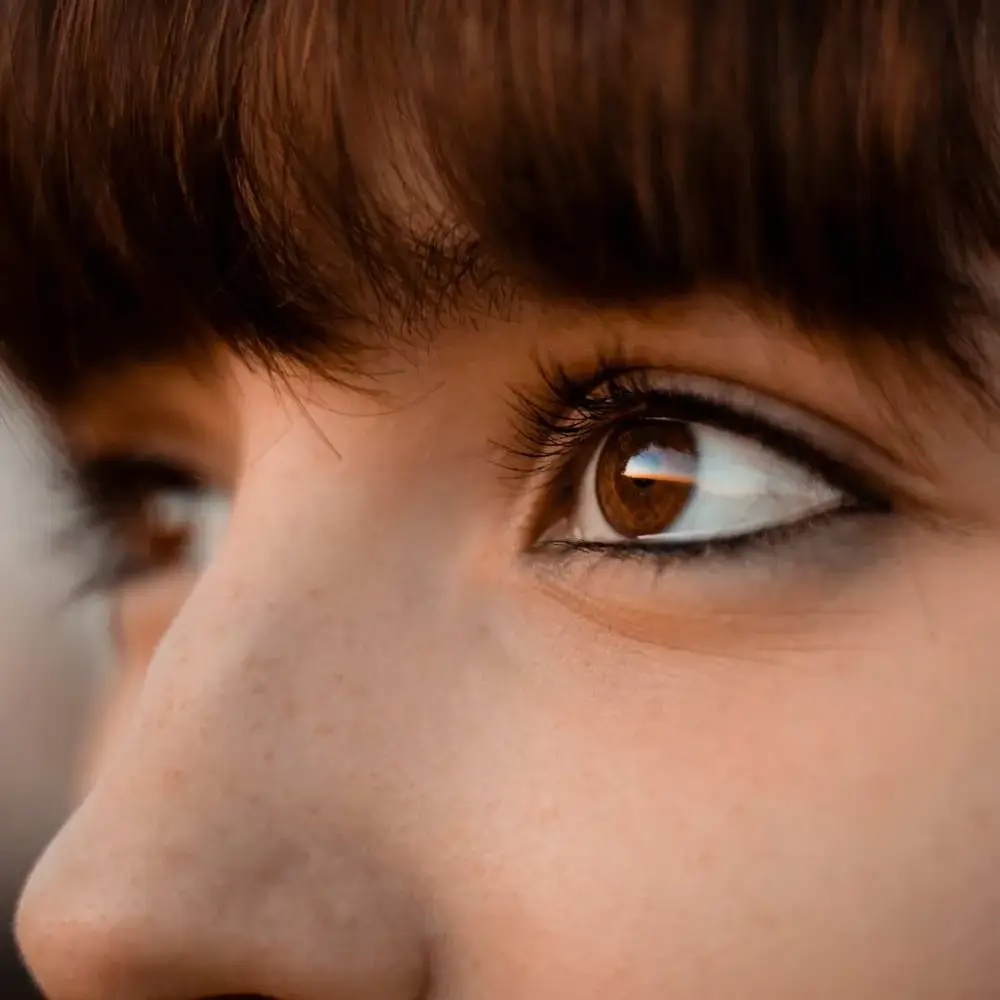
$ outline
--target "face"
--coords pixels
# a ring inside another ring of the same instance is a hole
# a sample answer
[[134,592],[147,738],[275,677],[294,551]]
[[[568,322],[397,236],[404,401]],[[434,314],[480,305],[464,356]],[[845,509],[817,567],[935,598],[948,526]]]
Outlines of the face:
[[307,374],[277,381],[227,356],[199,371],[149,367],[93,387],[62,418],[92,484],[115,472],[130,489],[100,491],[130,559],[110,590],[117,609],[123,691],[90,769],[89,792],[34,874],[20,910],[20,938],[38,978],[55,1000],[261,995],[278,998],[587,998],[949,1000],[1000,991],[1000,788],[992,771],[1000,756],[1000,622],[993,583],[1000,571],[1000,427],[953,385],[866,374],[774,319],[710,299],[644,315],[576,314],[525,304],[505,323],[453,323],[428,348],[372,363],[372,379],[344,385]]

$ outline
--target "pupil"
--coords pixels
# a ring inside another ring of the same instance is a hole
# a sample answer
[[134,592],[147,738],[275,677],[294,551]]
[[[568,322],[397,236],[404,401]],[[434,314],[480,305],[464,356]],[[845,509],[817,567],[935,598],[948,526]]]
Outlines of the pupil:
[[596,469],[596,494],[602,513],[611,528],[624,537],[633,538],[662,533],[670,528],[686,507],[696,487],[698,458],[696,440],[689,424],[672,420],[645,420],[630,423],[614,431],[603,445]]

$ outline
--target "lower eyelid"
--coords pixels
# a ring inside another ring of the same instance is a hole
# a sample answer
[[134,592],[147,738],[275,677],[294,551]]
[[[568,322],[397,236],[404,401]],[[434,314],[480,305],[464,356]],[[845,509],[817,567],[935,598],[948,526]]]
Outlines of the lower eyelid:
[[865,521],[868,527],[875,527],[874,520],[884,520],[892,514],[888,510],[847,503],[842,506],[789,524],[779,525],[748,534],[714,538],[701,542],[655,543],[625,542],[549,541],[534,550],[543,557],[549,555],[557,559],[588,555],[617,562],[636,561],[665,570],[680,568],[693,563],[731,565],[735,562],[756,562],[762,559],[780,559],[801,542],[824,544],[824,536],[849,521]]

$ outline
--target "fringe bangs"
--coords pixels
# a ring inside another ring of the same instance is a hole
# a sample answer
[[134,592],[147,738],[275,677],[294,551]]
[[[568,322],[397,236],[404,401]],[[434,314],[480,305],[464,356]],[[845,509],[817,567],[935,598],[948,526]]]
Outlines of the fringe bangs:
[[66,391],[91,369],[198,349],[219,339],[263,359],[350,368],[365,348],[388,346],[402,326],[432,328],[434,313],[482,297],[493,304],[516,289],[584,305],[636,306],[700,292],[725,292],[784,310],[805,329],[831,331],[848,346],[876,341],[959,359],[971,320],[995,317],[986,275],[1000,250],[997,93],[1000,9],[984,0],[409,0],[11,0],[0,20],[0,259],[5,351],[16,368],[49,394]]

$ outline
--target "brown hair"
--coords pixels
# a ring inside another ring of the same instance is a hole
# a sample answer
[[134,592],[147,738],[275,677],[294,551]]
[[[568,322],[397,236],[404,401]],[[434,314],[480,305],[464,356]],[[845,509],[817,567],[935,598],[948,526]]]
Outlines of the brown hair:
[[833,331],[846,343],[885,342],[968,366],[968,322],[995,315],[984,266],[1000,251],[997,84],[1000,7],[986,0],[154,0],[7,0],[0,22],[0,297],[5,351],[14,367],[46,392],[59,395],[94,368],[182,352],[214,337],[266,358],[349,365],[358,348],[387,337],[384,314],[423,318],[471,291],[496,305],[516,286],[583,304],[633,305],[703,290],[722,290],[783,308],[803,327]]

